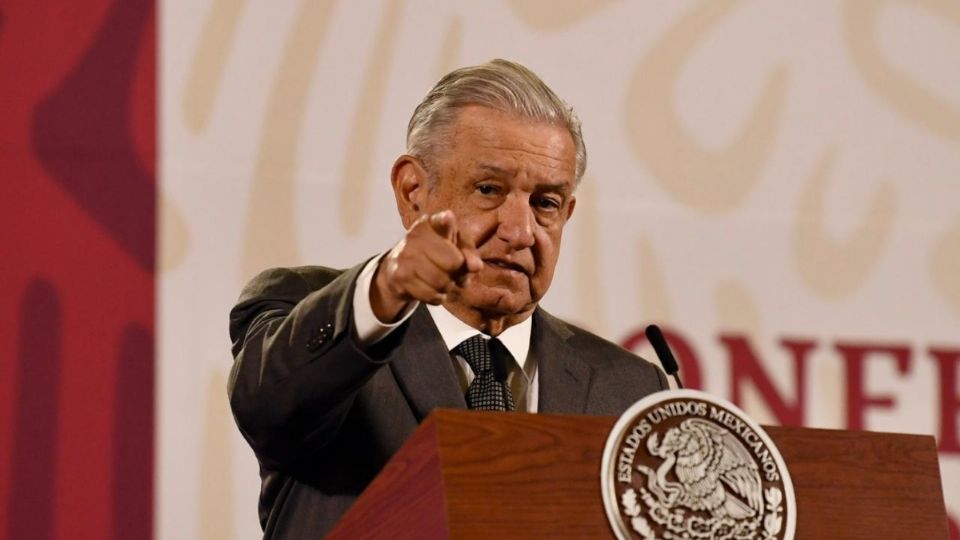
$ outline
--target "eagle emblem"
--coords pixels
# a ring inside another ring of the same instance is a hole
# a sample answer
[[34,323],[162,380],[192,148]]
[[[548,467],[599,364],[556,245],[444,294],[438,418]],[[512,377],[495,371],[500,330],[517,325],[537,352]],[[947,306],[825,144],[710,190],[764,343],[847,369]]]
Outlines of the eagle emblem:
[[622,540],[637,538],[644,540],[793,540],[796,523],[796,503],[789,473],[778,450],[763,430],[734,405],[699,391],[679,390],[650,395],[633,406],[618,420],[608,438],[601,467],[604,504],[613,532]]
[[[758,467],[742,443],[726,430],[700,418],[690,418],[666,432],[661,443],[654,432],[647,440],[647,448],[651,454],[665,460],[655,471],[644,465],[637,466],[638,471],[647,476],[647,488],[665,508],[681,506],[694,510],[706,510],[712,517],[740,519],[754,517],[762,511],[762,487]],[[678,481],[667,479],[671,471]]]

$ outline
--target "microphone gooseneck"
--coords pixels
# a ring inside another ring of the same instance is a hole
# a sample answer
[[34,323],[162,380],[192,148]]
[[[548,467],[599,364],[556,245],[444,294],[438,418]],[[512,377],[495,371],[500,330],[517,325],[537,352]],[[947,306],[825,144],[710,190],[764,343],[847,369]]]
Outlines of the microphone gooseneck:
[[684,388],[681,380],[678,374],[679,366],[660,328],[654,324],[646,326],[645,333],[648,340],[653,347],[667,375],[672,376],[680,389]]

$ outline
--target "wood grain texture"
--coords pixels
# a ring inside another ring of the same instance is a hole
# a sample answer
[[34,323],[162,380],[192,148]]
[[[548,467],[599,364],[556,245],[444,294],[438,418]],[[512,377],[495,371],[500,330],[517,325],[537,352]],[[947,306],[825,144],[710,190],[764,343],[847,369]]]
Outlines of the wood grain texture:
[[[600,463],[604,444],[616,418],[439,410],[434,412],[395,456],[339,524],[330,538],[547,538],[614,538],[604,513],[600,488]],[[783,454],[794,482],[798,508],[797,539],[947,538],[946,518],[934,438],[925,436],[764,426]]]
[[867,432],[763,426],[781,451],[794,483],[798,509],[798,540],[828,538],[858,539],[899,538],[948,539],[946,515],[934,437],[928,436]]
[[600,465],[603,446],[614,419],[594,417],[489,413],[482,416],[438,410],[443,463],[451,534],[455,538],[530,537],[532,530],[541,538],[579,538],[609,534],[600,493]]

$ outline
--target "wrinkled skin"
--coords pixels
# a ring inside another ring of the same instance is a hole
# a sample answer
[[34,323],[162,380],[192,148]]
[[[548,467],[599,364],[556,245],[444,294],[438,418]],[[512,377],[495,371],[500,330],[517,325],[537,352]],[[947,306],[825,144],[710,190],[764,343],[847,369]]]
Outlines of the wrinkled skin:
[[378,318],[383,321],[394,320],[412,300],[444,305],[451,313],[475,328],[493,336],[530,316],[552,281],[559,254],[563,229],[575,209],[575,151],[572,137],[564,126],[530,121],[480,106],[462,108],[428,174],[421,161],[407,154],[397,159],[391,176],[399,212],[408,231],[404,239],[380,262],[371,292],[371,303]]

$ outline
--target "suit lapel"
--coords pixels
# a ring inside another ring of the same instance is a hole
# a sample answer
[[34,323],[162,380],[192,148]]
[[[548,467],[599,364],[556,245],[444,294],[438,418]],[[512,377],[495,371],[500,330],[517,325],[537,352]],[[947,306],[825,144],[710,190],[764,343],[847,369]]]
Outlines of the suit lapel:
[[531,351],[538,363],[539,397],[538,410],[542,413],[585,413],[592,372],[592,368],[580,359],[576,353],[566,342],[573,334],[559,321],[538,307],[534,314],[531,342]]
[[454,369],[450,355],[425,305],[420,305],[408,321],[403,343],[390,358],[390,365],[400,388],[418,419],[423,420],[434,408],[466,408],[465,399]]
[[[390,365],[400,388],[418,419],[422,420],[435,408],[466,408],[465,399],[448,351],[425,306],[420,305],[408,321],[402,344],[390,357]],[[542,413],[585,413],[593,369],[565,342],[573,335],[560,321],[538,308],[534,314],[531,341],[531,352],[538,363],[539,396],[538,411]]]

